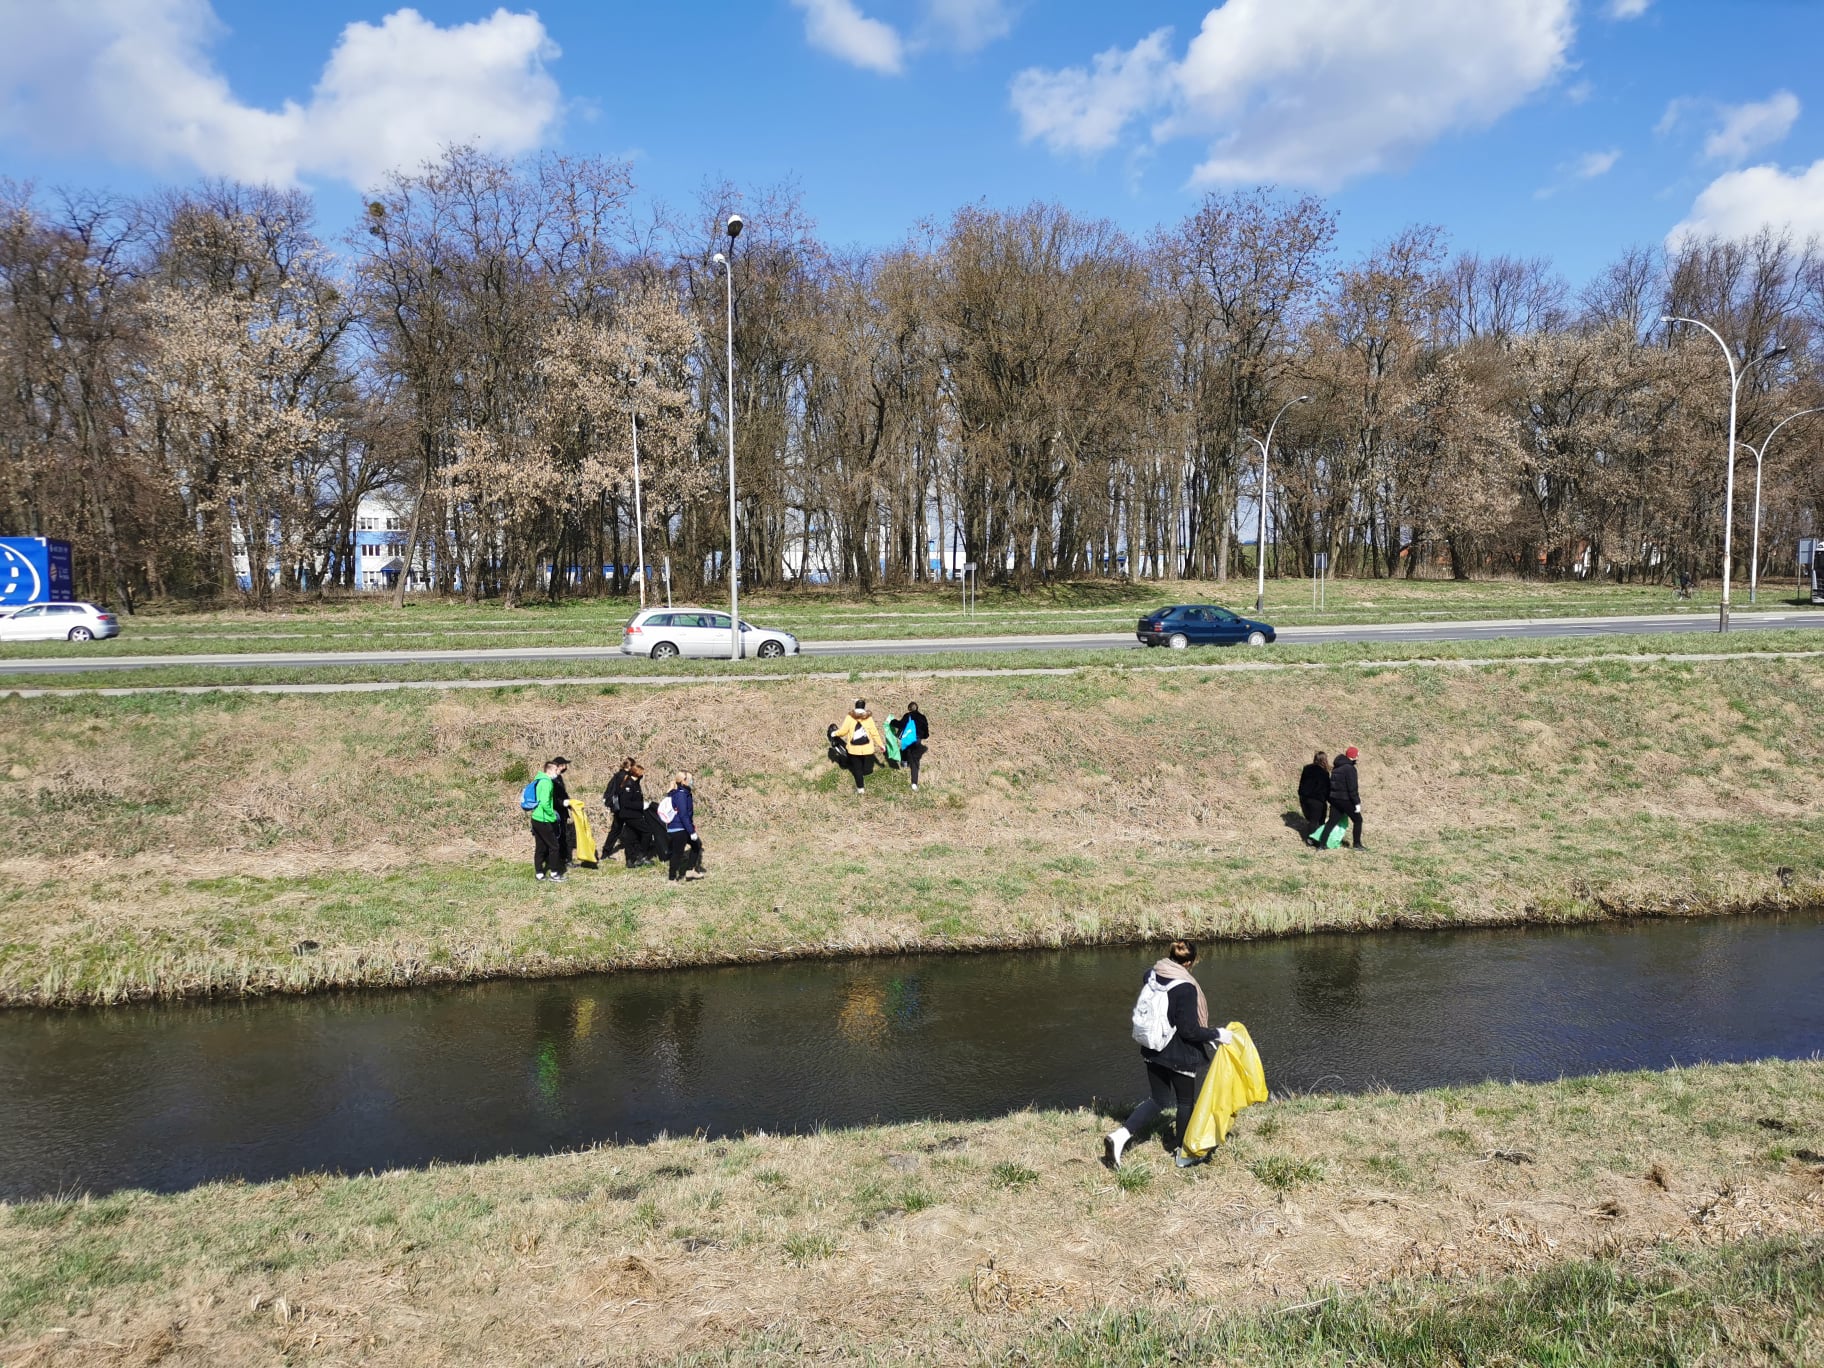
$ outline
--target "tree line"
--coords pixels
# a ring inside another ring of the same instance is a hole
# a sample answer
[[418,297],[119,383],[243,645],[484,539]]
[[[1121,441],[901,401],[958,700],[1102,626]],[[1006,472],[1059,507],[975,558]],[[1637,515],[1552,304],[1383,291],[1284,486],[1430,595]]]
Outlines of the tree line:
[[[1214,196],[1144,240],[1054,205],[964,208],[883,251],[838,250],[821,241],[794,191],[710,186],[689,214],[638,213],[627,166],[596,158],[501,159],[461,146],[378,187],[353,230],[324,242],[306,192],[217,181],[136,200],[0,185],[0,532],[72,540],[83,592],[127,608],[143,597],[250,601],[354,586],[360,503],[381,494],[399,511],[398,548],[442,592],[517,603],[530,594],[627,593],[637,542],[689,592],[729,573],[726,424],[734,417],[738,496],[735,564],[748,587],[825,580],[864,589],[923,581],[966,561],[1010,584],[1099,576],[1224,578],[1253,570],[1263,442],[1276,415],[1266,495],[1268,572],[1306,575],[1322,553],[1340,574],[1671,578],[1720,570],[1729,371],[1712,338],[1661,315],[1699,317],[1730,341],[1741,378],[1739,437],[1757,445],[1782,417],[1824,403],[1824,250],[1779,232],[1627,251],[1575,290],[1547,261],[1451,251],[1440,229],[1415,225],[1355,260],[1338,256],[1335,214],[1319,199],[1258,190]],[[1824,507],[1824,421],[1799,419],[1764,453],[1762,572],[1782,571]],[[1741,447],[1736,567],[1745,571],[1756,454]],[[733,257],[735,386],[725,373],[723,248]],[[731,249],[721,224],[738,207],[750,226]]]

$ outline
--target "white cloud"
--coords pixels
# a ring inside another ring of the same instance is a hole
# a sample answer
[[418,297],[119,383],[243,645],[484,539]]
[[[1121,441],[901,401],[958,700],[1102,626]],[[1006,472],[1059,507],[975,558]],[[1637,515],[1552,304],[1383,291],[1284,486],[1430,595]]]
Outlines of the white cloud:
[[1720,108],[1720,124],[1704,143],[1704,154],[1707,159],[1736,163],[1745,160],[1756,151],[1769,147],[1783,140],[1798,118],[1801,108],[1799,99],[1789,91],[1780,90],[1764,101]]
[[887,23],[865,16],[851,0],[791,0],[805,15],[806,38],[812,46],[853,65],[885,74],[897,74],[903,70],[905,45],[898,31]]
[[1209,138],[1210,154],[1193,176],[1200,184],[1281,181],[1328,187],[1396,164],[1451,131],[1487,126],[1551,80],[1563,67],[1574,29],[1572,0],[1228,0],[1208,12],[1180,62],[1169,62],[1162,29],[1130,49],[1102,52],[1089,69],[1027,70],[1016,76],[1010,93],[1026,139],[1041,138],[1055,150],[1098,151],[1116,142],[1129,122],[1156,111],[1162,116],[1151,131],[1156,142],[1178,137]]
[[181,163],[206,174],[286,184],[304,177],[334,177],[364,187],[395,167],[417,165],[455,141],[510,154],[535,148],[555,124],[562,104],[558,87],[545,66],[559,54],[536,15],[498,9],[486,19],[442,28],[405,8],[376,23],[347,24],[306,104],[289,99],[276,111],[242,103],[209,58],[208,47],[224,31],[208,0],[83,0],[45,6],[41,0],[0,0],[0,29],[10,36],[0,60],[0,138],[26,139],[62,150],[96,150],[118,160],[159,168]]
[[1534,192],[1536,199],[1548,199],[1574,182],[1594,180],[1608,174],[1622,157],[1620,148],[1588,152],[1557,167],[1557,181]]
[[1585,180],[1597,178],[1608,173],[1619,160],[1622,154],[1619,149],[1611,149],[1604,151],[1595,151],[1587,153],[1576,160],[1569,169],[1574,178]]
[[1654,0],[1610,0],[1607,13],[1610,18],[1618,20],[1628,20],[1638,18],[1645,14]]
[[1011,90],[1012,103],[1020,118],[1023,140],[1041,139],[1055,152],[1099,153],[1116,143],[1128,121],[1156,106],[1170,87],[1172,65],[1169,49],[1171,29],[1162,27],[1128,50],[1110,49],[1096,56],[1089,69],[1078,67],[1054,71],[1027,69],[1015,75]]
[[1711,235],[1734,240],[1751,236],[1765,226],[1791,230],[1797,238],[1824,237],[1824,158],[1802,171],[1789,172],[1769,164],[1725,172],[1701,192],[1687,217],[1668,234],[1667,244],[1674,248],[1689,237]]
[[1007,0],[928,0],[928,23],[944,45],[961,52],[974,52],[1009,33],[1014,21]]

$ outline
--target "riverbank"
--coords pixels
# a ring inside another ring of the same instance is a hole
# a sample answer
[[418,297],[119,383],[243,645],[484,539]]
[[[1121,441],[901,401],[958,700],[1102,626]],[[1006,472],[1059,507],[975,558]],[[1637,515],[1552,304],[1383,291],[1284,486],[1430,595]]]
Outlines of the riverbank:
[[0,1206],[0,1362],[12,1365],[107,1362],[482,1363],[616,1362],[753,1365],[805,1362],[1132,1364],[1184,1359],[1330,1363],[1382,1354],[1396,1362],[1484,1361],[1477,1344],[1521,1363],[1565,1352],[1582,1359],[1737,1363],[1815,1361],[1824,1296],[1819,1270],[1824,1224],[1824,1065],[1813,1059],[1394,1094],[1277,1100],[1248,1111],[1210,1166],[1178,1171],[1155,1143],[1139,1147],[1117,1175],[1095,1161],[1111,1107],[782,1137],[682,1138],[561,1156],[378,1174]]
[[[821,733],[853,691],[829,681],[716,682],[674,691],[567,689],[292,697],[236,695],[0,700],[0,810],[13,850],[0,864],[0,1003],[62,1005],[807,956],[1125,942],[1187,931],[1205,937],[1759,910],[1824,903],[1824,854],[1811,838],[1816,759],[1809,746],[1824,679],[1810,659],[1682,663],[1617,658],[1576,665],[1503,663],[1472,671],[1447,667],[940,679],[869,691],[884,712],[915,690],[938,731],[921,793],[883,771],[859,800],[823,756]],[[619,755],[695,772],[712,877],[668,887],[660,870],[584,869],[561,887],[534,884],[518,793],[534,762],[559,751],[573,758],[572,789],[593,807]],[[1313,747],[1361,746],[1368,851],[1315,853],[1299,841],[1291,786]]]

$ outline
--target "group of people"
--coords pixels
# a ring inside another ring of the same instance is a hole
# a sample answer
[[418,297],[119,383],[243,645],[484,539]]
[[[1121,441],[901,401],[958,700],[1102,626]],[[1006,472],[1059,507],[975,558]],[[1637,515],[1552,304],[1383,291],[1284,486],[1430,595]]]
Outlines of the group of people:
[[1332,762],[1323,750],[1316,752],[1312,761],[1302,769],[1298,786],[1298,798],[1306,826],[1305,843],[1319,849],[1330,848],[1332,834],[1351,827],[1353,850],[1364,850],[1362,808],[1356,763],[1359,757],[1359,749],[1350,745]]
[[648,803],[643,792],[644,769],[634,757],[626,757],[604,792],[604,803],[611,820],[606,839],[596,848],[583,805],[571,799],[564,779],[571,762],[561,755],[546,762],[528,786],[521,805],[530,812],[536,880],[562,882],[579,853],[590,863],[605,862],[620,848],[630,870],[656,862],[661,854],[667,857],[670,881],[679,882],[705,877],[702,841],[696,825],[691,773],[676,772],[669,789],[656,801]]
[[905,767],[909,773],[911,791],[919,792],[920,765],[927,752],[931,734],[930,723],[916,701],[909,702],[903,716],[889,716],[884,725],[871,714],[865,699],[857,698],[844,718],[826,728],[830,760],[852,775],[856,795],[865,793],[866,778],[884,761],[891,768]]

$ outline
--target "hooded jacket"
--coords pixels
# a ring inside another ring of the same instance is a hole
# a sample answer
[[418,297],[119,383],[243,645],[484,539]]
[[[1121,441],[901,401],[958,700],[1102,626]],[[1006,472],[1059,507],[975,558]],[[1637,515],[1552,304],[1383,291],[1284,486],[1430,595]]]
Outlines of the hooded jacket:
[[884,752],[885,746],[879,723],[869,714],[857,714],[853,710],[836,726],[835,738],[842,742],[848,754],[855,756],[875,755]]
[[1356,764],[1346,756],[1340,756],[1333,763],[1328,792],[1329,801],[1349,812],[1353,811],[1360,801]]

